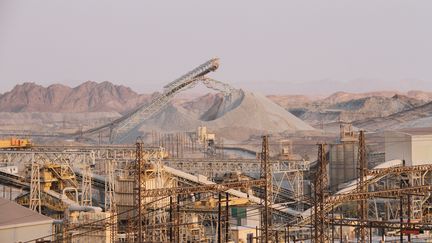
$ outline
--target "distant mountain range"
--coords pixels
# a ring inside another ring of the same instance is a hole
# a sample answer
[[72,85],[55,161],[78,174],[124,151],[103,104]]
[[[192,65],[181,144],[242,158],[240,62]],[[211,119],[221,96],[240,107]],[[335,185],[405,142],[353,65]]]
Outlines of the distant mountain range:
[[[407,112],[413,110],[411,114],[413,119],[417,117],[417,108],[431,103],[432,99],[432,92],[414,91],[410,91],[405,93],[390,91],[378,91],[380,92],[357,93],[338,92],[324,98],[301,96],[270,96],[271,99],[298,117],[312,125],[318,127],[322,124],[332,123],[340,121],[351,122],[362,121],[354,124],[363,125],[367,125],[370,130],[374,125],[373,121],[384,121],[387,116],[390,120],[398,114]],[[427,117],[432,116],[432,113],[426,113],[418,114],[418,116]],[[431,124],[424,122],[416,122],[415,126],[422,125],[427,126]],[[377,128],[383,128],[385,124],[374,126]],[[393,126],[397,127],[397,122],[394,122]],[[407,116],[406,120],[411,120]]]
[[151,95],[139,94],[127,87],[106,82],[98,83],[89,81],[73,88],[60,84],[56,84],[46,87],[33,83],[25,83],[17,85],[10,91],[0,95],[0,111],[7,112],[99,112],[104,111],[124,113],[142,103],[147,102],[151,99]]
[[[416,91],[403,92],[387,91],[376,91],[378,92],[358,93],[337,92],[327,97],[299,95],[270,95],[265,99],[253,94],[245,93],[252,101],[248,102],[254,105],[245,106],[252,112],[256,112],[257,103],[263,106],[262,116],[277,116],[268,110],[278,110],[266,100],[270,100],[284,108],[305,122],[318,128],[323,124],[328,124],[340,121],[353,122],[356,126],[365,128],[369,130],[390,128],[405,127],[432,126],[432,92]],[[127,87],[106,82],[100,83],[89,81],[74,88],[59,84],[55,84],[46,87],[33,83],[25,83],[17,85],[10,91],[0,95],[0,112],[43,112],[66,113],[91,112],[111,112],[111,119],[127,112],[144,103],[148,103],[156,93],[150,94],[140,94]],[[184,117],[185,125],[189,126],[213,120],[220,116],[222,100],[224,100],[221,94],[208,93],[201,96],[188,97],[184,96],[178,97],[166,108],[174,110],[178,117]],[[267,128],[271,122],[263,121]],[[163,115],[169,117],[167,111],[158,116]],[[162,120],[156,120],[155,124],[159,124]],[[221,110],[229,113],[229,109]],[[292,116],[289,121],[295,120]],[[253,125],[259,127],[258,123]],[[280,109],[279,113],[284,110]]]
[[[149,102],[154,94],[140,94],[127,87],[120,85],[115,85],[107,81],[100,83],[89,81],[74,88],[59,84],[55,84],[46,87],[33,83],[25,83],[17,85],[10,91],[0,95],[0,112],[67,112],[71,113],[82,112],[111,112],[124,113],[129,111],[141,104]],[[405,93],[392,91],[376,91],[378,92],[358,93],[337,92],[327,97],[313,97],[302,95],[269,95],[268,98],[308,123],[313,125],[334,122],[339,120],[350,121],[362,121],[361,124],[371,124],[366,121],[372,118],[381,118],[402,112],[408,111],[432,101],[432,92],[416,91],[410,91]],[[181,103],[184,108],[194,115],[204,112],[214,103],[221,99],[221,95],[205,94],[201,97],[186,101],[182,98],[178,98],[176,103]]]
[[313,103],[318,104],[323,104],[330,105],[342,102],[370,97],[385,97],[389,98],[397,95],[404,96],[426,102],[432,101],[432,92],[413,90],[408,92],[386,91],[380,91],[360,93],[341,92],[336,92],[328,96],[318,96],[296,95],[269,95],[268,97],[275,102],[284,107],[289,109],[290,108],[304,107],[305,105]]
[[323,95],[328,96],[337,91],[342,91],[350,93],[368,93],[378,91],[392,91],[407,92],[414,89],[423,91],[427,90],[432,92],[432,82],[428,80],[406,79],[397,81],[395,80],[385,80],[362,78],[349,80],[339,80],[325,79],[313,81],[280,81],[254,82],[251,84],[248,82],[242,83],[245,85],[253,85],[252,87],[256,90],[262,90],[269,94],[277,94],[284,95],[288,94],[292,95],[301,94],[306,94]]

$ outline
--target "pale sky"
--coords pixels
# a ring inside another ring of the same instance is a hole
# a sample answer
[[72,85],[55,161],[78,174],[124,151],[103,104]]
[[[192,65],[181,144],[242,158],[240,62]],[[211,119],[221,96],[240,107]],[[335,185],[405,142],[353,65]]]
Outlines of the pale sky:
[[40,1],[0,0],[0,94],[11,89],[15,84],[30,81],[45,85],[60,83],[74,86],[88,80],[111,82],[128,86],[139,92],[148,93],[158,90],[164,85],[210,58],[220,57],[221,65],[217,72],[210,74],[213,78],[230,83],[236,87],[270,93],[323,93],[341,90],[350,91],[364,91],[380,89],[421,89],[432,90],[432,1],[390,0],[345,0],[253,1],[249,0],[195,1],[108,1],[76,0],[72,1],[50,0]]

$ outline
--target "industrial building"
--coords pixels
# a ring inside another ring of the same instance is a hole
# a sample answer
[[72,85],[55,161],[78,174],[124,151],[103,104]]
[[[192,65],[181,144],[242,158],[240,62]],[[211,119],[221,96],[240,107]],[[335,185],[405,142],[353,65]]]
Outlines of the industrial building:
[[387,161],[396,159],[405,160],[405,164],[408,166],[413,166],[417,165],[430,164],[432,163],[432,128],[413,128],[409,129],[405,129],[394,131],[387,131],[385,134],[385,160]]
[[0,242],[22,242],[35,239],[46,240],[52,240],[53,227],[54,219],[50,218],[28,208],[22,206],[12,201],[0,197]]
[[331,144],[317,143],[317,159],[313,161],[295,154],[295,143],[286,136],[278,139],[270,149],[269,135],[258,136],[251,142],[260,143],[253,149],[257,156],[252,158],[225,157],[224,148],[217,133],[209,133],[206,126],[200,126],[195,132],[187,131],[174,134],[161,134],[155,131],[135,139],[135,144],[111,144],[131,137],[142,122],[158,112],[178,92],[201,81],[208,86],[228,95],[231,89],[228,85],[203,76],[218,68],[218,59],[212,59],[164,87],[164,91],[147,105],[143,105],[122,117],[105,125],[71,134],[60,134],[59,138],[69,137],[79,141],[90,141],[89,144],[55,145],[35,145],[31,143],[17,143],[8,139],[0,153],[0,185],[17,189],[21,192],[14,200],[22,206],[5,199],[0,200],[0,242],[51,240],[58,242],[102,242],[106,243],[129,242],[240,242],[302,242],[327,243],[338,239],[362,242],[373,241],[375,237],[393,233],[396,229],[402,240],[416,234],[428,237],[423,231],[432,229],[432,201],[430,197],[432,169],[430,148],[432,137],[427,129],[387,133],[385,139],[385,162],[380,154],[373,154],[374,164],[369,164],[364,131],[354,131],[352,124],[341,123],[339,140]]
[[336,191],[339,186],[352,180],[358,177],[358,139],[355,132],[354,132],[351,124],[341,123],[340,126],[340,132],[339,143],[329,145],[329,167],[330,191]]

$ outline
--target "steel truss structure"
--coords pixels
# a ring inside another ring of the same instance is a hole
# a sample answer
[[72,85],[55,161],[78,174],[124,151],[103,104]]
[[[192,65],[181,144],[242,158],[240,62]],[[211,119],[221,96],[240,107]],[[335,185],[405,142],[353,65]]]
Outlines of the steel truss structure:
[[[270,238],[271,217],[271,212],[269,208],[272,201],[272,192],[271,167],[268,162],[268,142],[267,137],[263,137],[263,145],[261,165],[261,179],[199,186],[175,187],[173,183],[168,183],[164,180],[162,166],[160,157],[152,161],[150,154],[143,152],[143,147],[142,143],[136,143],[136,159],[133,170],[128,173],[133,173],[135,184],[135,202],[134,206],[135,210],[135,221],[133,229],[128,230],[130,236],[129,240],[135,242],[148,242],[167,241],[167,235],[172,240],[173,234],[171,225],[173,221],[177,223],[183,222],[190,224],[187,220],[181,219],[181,215],[178,210],[180,204],[179,197],[200,194],[223,192],[238,188],[247,188],[253,186],[263,186],[265,196],[263,204],[263,223],[262,232],[263,242],[267,242]],[[176,220],[174,221],[172,217],[173,205],[173,197],[177,199],[177,207]],[[180,235],[187,235],[187,232],[183,232],[184,228],[176,228],[175,230],[178,240]],[[204,233],[198,229],[198,235],[201,240],[204,236]],[[226,201],[226,208],[228,211],[228,201]],[[158,205],[157,209],[150,205]],[[193,214],[187,217],[193,219]],[[218,224],[219,230],[222,224]],[[150,188],[147,186],[154,185]]]
[[[189,182],[181,182],[182,187],[166,184],[164,179],[163,172],[157,168],[166,165],[183,170],[203,174],[208,171],[213,170],[231,172],[243,169],[251,174],[260,174],[264,164],[263,160],[246,160],[210,159],[206,158],[200,159],[164,159],[165,151],[155,147],[143,147],[139,150],[133,146],[109,146],[43,146],[35,147],[31,150],[19,151],[0,151],[0,160],[6,164],[16,164],[24,166],[34,156],[43,158],[51,163],[66,163],[70,165],[69,171],[74,172],[81,183],[76,183],[76,189],[81,185],[81,196],[80,204],[91,205],[89,196],[92,192],[88,188],[95,188],[101,191],[100,198],[104,198],[103,204],[106,211],[110,212],[110,229],[111,239],[114,239],[116,231],[126,232],[129,240],[136,240],[140,237],[136,233],[136,222],[132,224],[124,231],[125,224],[117,226],[117,222],[120,218],[113,217],[122,212],[117,206],[116,189],[115,177],[120,173],[128,173],[132,175],[137,168],[133,166],[138,157],[143,156],[144,165],[146,178],[156,178],[156,188],[163,188],[163,190],[152,189],[142,190],[141,198],[147,203],[149,199],[159,199],[174,195],[173,205],[179,204],[177,196],[185,196],[193,194],[205,195],[217,192],[223,192],[232,189],[240,189],[249,193],[251,188],[266,188],[268,201],[267,207],[274,203],[279,193],[288,189],[282,187],[281,180],[287,180],[291,188],[298,191],[288,195],[293,199],[301,201],[303,178],[303,173],[309,169],[309,162],[297,160],[277,160],[266,158],[266,178],[273,178],[272,183],[268,184],[261,179],[252,179],[243,181],[201,186],[194,184],[186,186]],[[150,223],[157,225],[169,224],[169,213],[166,209],[159,209],[155,206],[146,206],[143,210],[145,216],[140,222]],[[146,232],[141,239],[168,239],[169,233],[169,227],[154,229],[145,228],[142,232]],[[176,216],[180,214],[173,213],[174,222],[180,223],[187,216]],[[274,232],[268,224],[268,238],[275,238]],[[199,218],[216,217],[213,213],[203,213]],[[218,227],[222,227],[209,220],[205,224],[212,224],[214,231]],[[174,232],[184,232],[184,227],[177,227]],[[270,209],[267,214],[270,223],[273,217]],[[278,209],[272,214],[281,217]],[[47,206],[49,200],[42,203]],[[179,182],[183,179],[174,177]],[[88,180],[90,174],[92,181]],[[65,209],[60,207],[58,211]],[[195,214],[200,215],[196,210]],[[206,237],[211,233],[207,232]],[[91,173],[88,168],[92,168]],[[134,217],[133,213],[130,217]]]
[[[331,195],[326,195],[326,174],[326,159],[324,146],[319,143],[318,166],[318,171],[315,177],[314,191],[315,193],[314,204],[310,217],[306,217],[297,222],[292,223],[297,230],[302,230],[309,224],[313,224],[314,234],[314,242],[329,242],[329,225],[339,225],[356,226],[358,230],[358,242],[366,242],[366,229],[369,228],[369,235],[372,235],[372,228],[396,228],[400,230],[402,240],[402,233],[404,229],[430,228],[429,216],[430,198],[432,187],[432,165],[400,166],[369,170],[367,166],[364,133],[360,131],[359,140],[359,177],[353,189]],[[353,219],[336,218],[330,217],[329,213],[349,202],[357,202],[357,218]]]
[[30,193],[29,208],[36,211],[41,212],[41,195],[40,174],[40,166],[36,161],[32,161],[31,166],[31,174]]
[[[310,170],[309,161],[301,160],[281,160],[269,159],[268,163],[272,172],[273,195],[272,200],[274,204],[278,198],[289,198],[295,202],[291,204],[295,205],[295,209],[299,211],[303,211],[304,201],[304,184],[304,173]],[[199,159],[164,159],[163,162],[167,166],[194,174],[200,174],[213,179],[217,174],[222,175],[227,173],[238,172],[255,177],[260,174],[261,166],[261,161],[256,159],[219,159],[215,158]],[[283,183],[288,183],[288,188],[283,187]]]
[[326,220],[326,216],[325,207],[326,199],[328,195],[328,185],[327,168],[328,162],[326,153],[325,144],[318,144],[318,170],[315,177],[314,184],[314,216],[313,223],[315,231],[315,242],[325,243],[329,241],[328,230],[328,224]]
[[[106,174],[109,178],[111,173],[106,173],[110,164],[114,164],[117,170],[127,169],[136,159],[136,149],[132,146],[119,146],[110,145],[106,146],[40,146],[28,151],[0,151],[0,161],[9,165],[17,165],[23,168],[34,156],[45,157],[48,162],[59,163],[66,160],[74,169],[79,179],[88,183],[81,185],[88,185],[89,181],[85,180],[85,172],[82,168],[83,165],[92,165],[92,174]],[[279,160],[269,159],[269,163],[273,174],[273,202],[279,198],[289,198],[294,201],[293,205],[297,205],[297,210],[303,211],[303,173],[309,170],[309,162],[302,160]],[[228,173],[237,171],[252,175],[259,175],[261,167],[261,161],[254,159],[216,159],[212,158],[196,159],[189,159],[168,158],[162,159],[162,163],[167,166],[194,174],[201,174],[211,178],[216,175],[216,171],[220,173]],[[104,181],[98,180],[98,177],[93,177],[92,186],[103,192],[106,186]],[[159,151],[160,148],[146,147],[144,151]],[[282,182],[288,182],[288,189],[282,186]],[[87,186],[85,192],[90,188]]]

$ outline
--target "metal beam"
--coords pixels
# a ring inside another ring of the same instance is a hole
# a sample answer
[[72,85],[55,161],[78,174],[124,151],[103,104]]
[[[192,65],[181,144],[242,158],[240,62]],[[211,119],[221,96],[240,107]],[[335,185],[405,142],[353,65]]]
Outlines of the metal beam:
[[251,181],[246,181],[227,183],[216,184],[199,186],[187,187],[159,188],[161,189],[148,189],[142,192],[142,197],[161,197],[179,194],[189,194],[207,192],[221,192],[226,191],[230,189],[234,189],[245,188],[252,186],[262,186],[266,183],[262,180],[249,180]]

